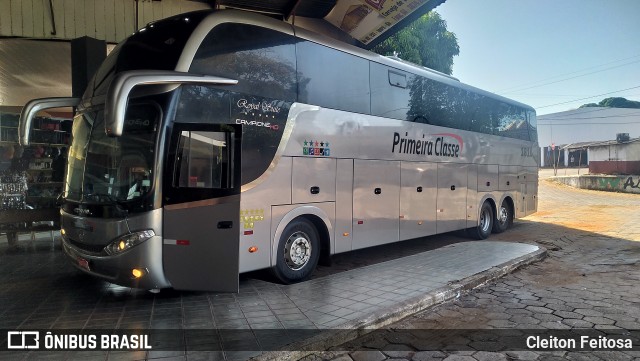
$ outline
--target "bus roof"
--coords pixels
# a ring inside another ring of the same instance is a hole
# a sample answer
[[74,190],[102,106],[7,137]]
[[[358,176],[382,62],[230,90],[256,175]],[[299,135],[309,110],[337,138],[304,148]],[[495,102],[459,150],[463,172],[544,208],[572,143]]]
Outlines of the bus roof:
[[381,64],[440,82],[454,87],[463,89],[507,103],[533,111],[536,110],[530,106],[472,86],[461,82],[456,78],[434,70],[399,59],[380,55],[363,49],[282,21],[261,14],[240,10],[228,9],[224,10],[206,10],[211,13],[203,19],[194,31],[187,43],[175,70],[187,72],[198,48],[211,29],[222,23],[238,23],[259,26],[275,30],[306,40],[311,41],[341,51]]

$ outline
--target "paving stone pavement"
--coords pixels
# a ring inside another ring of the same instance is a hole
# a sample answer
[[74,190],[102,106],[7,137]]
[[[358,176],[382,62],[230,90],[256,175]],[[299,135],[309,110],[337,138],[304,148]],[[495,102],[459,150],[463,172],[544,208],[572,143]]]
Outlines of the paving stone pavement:
[[423,343],[426,329],[432,334],[454,329],[487,329],[496,332],[586,329],[625,333],[629,330],[640,330],[640,228],[640,199],[638,195],[579,190],[541,180],[539,194],[539,212],[516,224],[512,229],[502,234],[491,236],[493,240],[533,241],[545,246],[550,256],[542,262],[530,265],[501,279],[495,283],[468,293],[453,301],[413,315],[388,327],[326,351],[305,357],[303,361],[330,360],[338,361],[383,360],[470,360],[629,360],[640,359],[640,351],[593,351],[589,352],[545,351],[505,351],[491,350],[486,343],[474,343],[473,338],[466,339],[453,351],[431,351],[425,348],[433,345]]

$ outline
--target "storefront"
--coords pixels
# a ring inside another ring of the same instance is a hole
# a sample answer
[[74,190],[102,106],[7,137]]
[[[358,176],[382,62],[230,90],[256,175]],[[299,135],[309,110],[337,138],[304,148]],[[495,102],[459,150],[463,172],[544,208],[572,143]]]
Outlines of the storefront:
[[5,237],[0,238],[2,244],[5,238],[9,247],[18,247],[17,239],[18,233],[57,229],[58,218],[56,201],[63,189],[63,181],[66,163],[66,156],[71,134],[71,113],[62,112],[50,114],[35,119],[32,130],[32,143],[28,146],[21,146],[18,142],[18,132],[19,114],[11,109],[0,109],[0,231]]

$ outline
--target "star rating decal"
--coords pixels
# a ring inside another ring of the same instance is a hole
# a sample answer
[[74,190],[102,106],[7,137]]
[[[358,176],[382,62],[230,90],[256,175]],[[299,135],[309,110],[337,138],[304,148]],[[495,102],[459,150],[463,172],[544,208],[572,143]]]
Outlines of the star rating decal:
[[240,221],[242,222],[245,229],[254,229],[255,222],[264,221],[264,209],[246,209],[244,210],[240,210]]
[[304,139],[303,144],[303,155],[316,156],[323,156],[325,157],[330,156],[330,152],[329,143],[325,141],[311,140]]

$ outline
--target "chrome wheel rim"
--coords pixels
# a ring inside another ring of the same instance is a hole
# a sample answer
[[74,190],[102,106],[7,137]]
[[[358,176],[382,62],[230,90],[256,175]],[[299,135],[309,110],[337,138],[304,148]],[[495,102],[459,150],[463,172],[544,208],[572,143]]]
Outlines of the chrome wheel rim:
[[297,231],[288,237],[284,250],[284,260],[287,267],[294,271],[299,270],[307,264],[311,256],[312,248],[309,236],[305,232]]
[[491,217],[491,213],[487,210],[483,210],[480,215],[480,223],[479,221],[481,231],[484,233],[488,232],[491,222],[490,223]]
[[506,224],[508,221],[509,213],[506,207],[500,207],[500,209],[498,219],[501,225],[502,224]]

